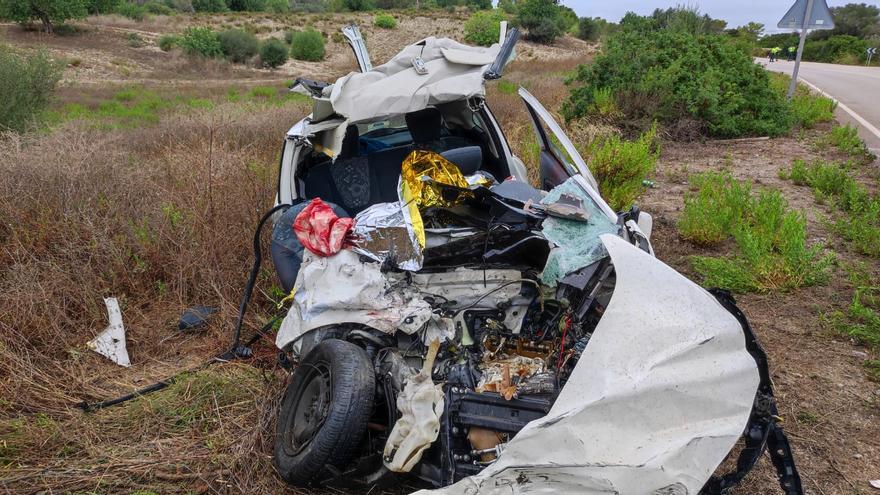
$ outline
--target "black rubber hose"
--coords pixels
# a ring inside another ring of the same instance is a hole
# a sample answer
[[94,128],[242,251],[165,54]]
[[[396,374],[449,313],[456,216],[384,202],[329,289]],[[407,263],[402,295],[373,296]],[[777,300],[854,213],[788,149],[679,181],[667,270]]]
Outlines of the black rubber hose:
[[253,241],[254,262],[252,266],[246,286],[240,303],[238,316],[230,349],[224,356],[228,359],[233,359],[237,357],[249,357],[250,353],[250,349],[240,346],[241,332],[246,311],[248,305],[258,276],[262,261],[261,236],[263,227],[266,222],[272,215],[281,210],[291,207],[291,204],[281,204],[274,207],[264,214],[260,221],[254,234]]
[[[289,204],[281,204],[274,207],[264,214],[260,221],[254,234],[253,243],[254,260],[240,305],[232,343],[230,350],[188,371],[200,369],[215,362],[227,361],[251,356],[250,347],[269,329],[277,322],[280,317],[273,318],[263,326],[245,346],[240,346],[241,332],[245,313],[253,291],[262,261],[261,236],[262,230],[267,220],[278,211],[293,206]],[[123,403],[136,398],[165,388],[176,380],[183,371],[170,377],[126,395],[116,398],[92,404],[85,402],[77,404],[78,407],[87,412],[93,411]]]

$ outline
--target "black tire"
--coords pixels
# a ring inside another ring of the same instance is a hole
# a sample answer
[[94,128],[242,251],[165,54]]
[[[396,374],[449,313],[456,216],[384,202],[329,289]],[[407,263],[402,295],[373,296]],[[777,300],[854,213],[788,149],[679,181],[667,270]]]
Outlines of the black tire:
[[315,347],[303,360],[294,372],[281,404],[277,421],[274,460],[277,471],[290,484],[302,486],[329,478],[331,473],[327,466],[343,471],[361,447],[373,406],[375,391],[375,374],[370,359],[364,350],[352,343],[335,339],[328,339]]

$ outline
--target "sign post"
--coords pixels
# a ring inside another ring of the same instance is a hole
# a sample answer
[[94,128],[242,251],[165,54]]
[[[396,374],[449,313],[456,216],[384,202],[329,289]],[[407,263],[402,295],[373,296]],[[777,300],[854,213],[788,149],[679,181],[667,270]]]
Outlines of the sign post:
[[787,95],[789,100],[793,97],[797,84],[799,70],[808,30],[834,29],[834,23],[830,11],[825,0],[797,0],[778,24],[779,29],[801,29],[800,38],[790,86]]
[[867,55],[866,66],[870,66],[871,61],[873,57],[876,53],[877,52],[877,48],[868,48],[867,51]]

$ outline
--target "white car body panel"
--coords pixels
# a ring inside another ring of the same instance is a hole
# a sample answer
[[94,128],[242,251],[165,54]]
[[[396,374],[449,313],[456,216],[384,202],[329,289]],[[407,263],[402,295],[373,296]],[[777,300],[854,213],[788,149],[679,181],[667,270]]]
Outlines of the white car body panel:
[[759,375],[755,359],[747,352],[742,326],[709,293],[652,256],[615,236],[603,235],[603,241],[615,265],[617,279],[613,297],[576,368],[547,416],[530,423],[508,443],[495,462],[478,474],[442,489],[419,491],[418,495],[510,494],[696,494],[734,446],[746,426],[759,383]]

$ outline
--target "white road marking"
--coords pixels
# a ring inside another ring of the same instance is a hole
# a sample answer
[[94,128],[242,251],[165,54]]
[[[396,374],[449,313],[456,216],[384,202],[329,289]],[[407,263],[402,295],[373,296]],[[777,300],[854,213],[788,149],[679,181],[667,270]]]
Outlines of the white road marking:
[[861,125],[879,139],[880,139],[880,130],[839,100],[834,97],[803,78],[804,77],[799,77],[799,82],[803,83],[820,94],[831,99],[836,102],[837,106],[848,114]]

